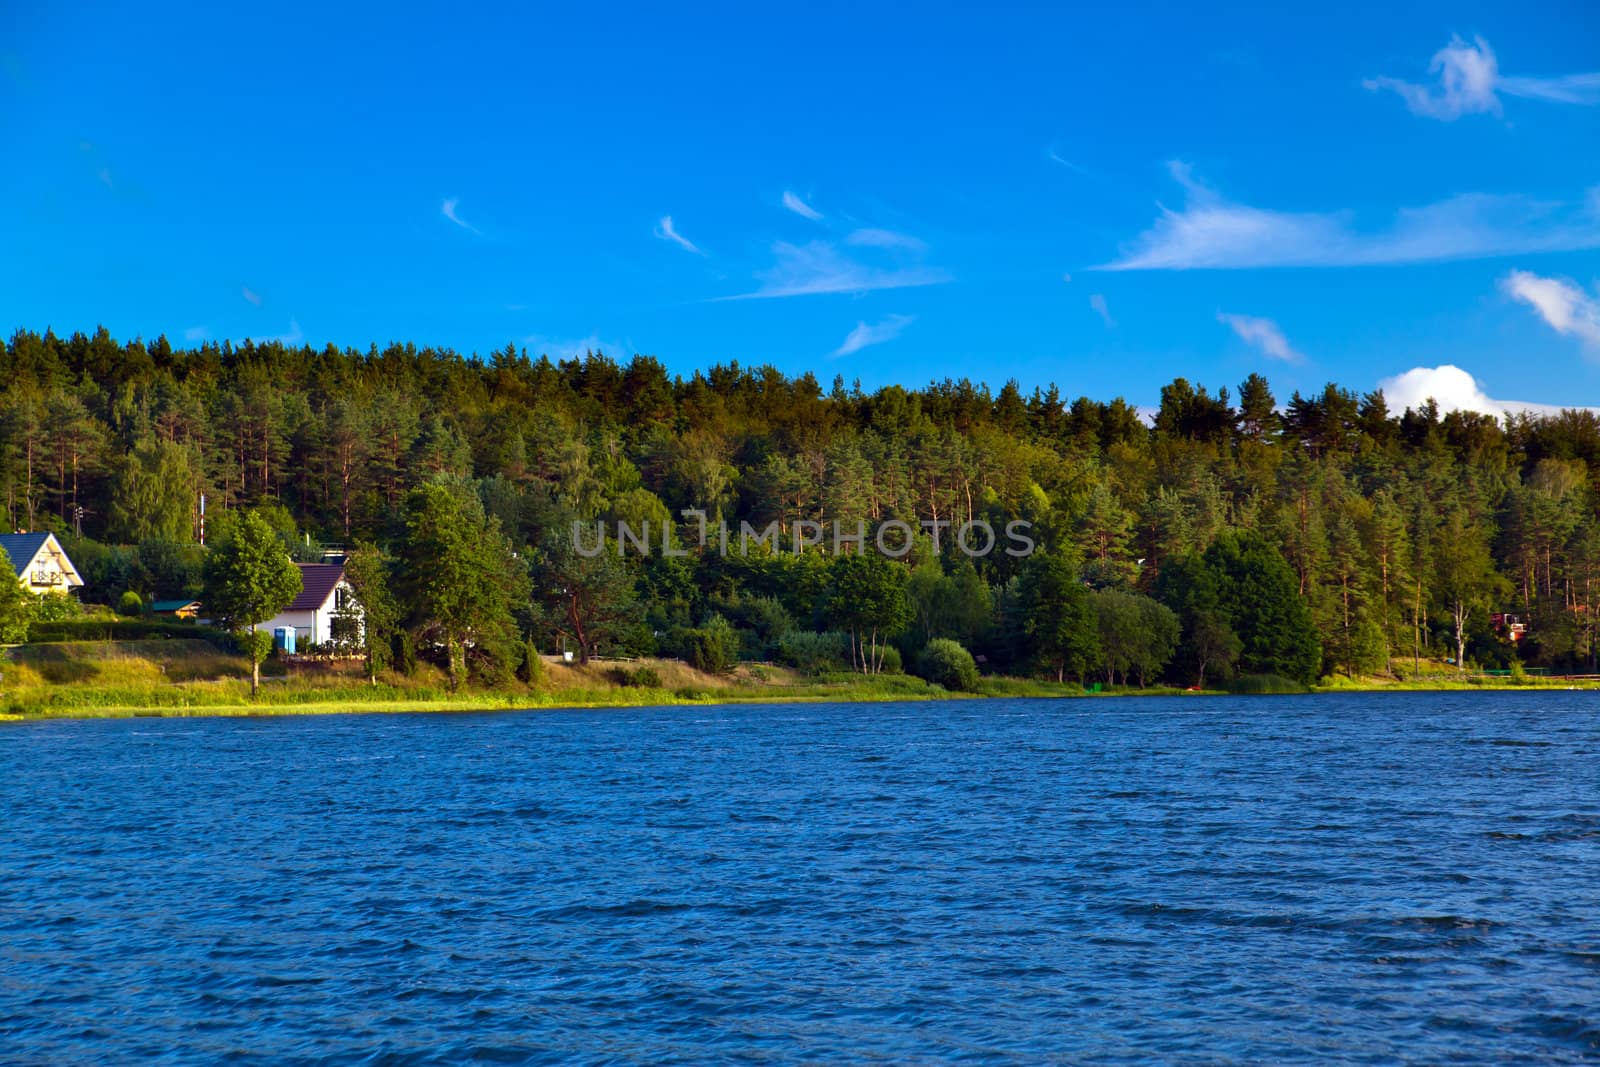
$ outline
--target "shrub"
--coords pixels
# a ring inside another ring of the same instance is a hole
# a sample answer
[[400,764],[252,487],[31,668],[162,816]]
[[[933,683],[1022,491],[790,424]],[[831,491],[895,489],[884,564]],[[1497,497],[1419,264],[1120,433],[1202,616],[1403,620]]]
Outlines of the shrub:
[[720,615],[713,615],[703,627],[685,631],[685,651],[688,662],[697,669],[709,673],[724,673],[730,670],[737,664],[740,646],[740,634]]
[[1307,687],[1297,681],[1274,674],[1251,674],[1241,676],[1233,680],[1228,686],[1228,692],[1239,695],[1275,695],[1300,694],[1308,692]]
[[812,675],[834,670],[847,670],[851,667],[846,635],[836,632],[793,631],[780,638],[776,658],[781,663]]
[[879,674],[904,674],[903,658],[898,648],[892,645],[880,646],[879,653]]
[[624,667],[615,667],[607,672],[607,676],[615,685],[625,688],[661,688],[662,680],[658,671],[651,667],[642,667],[631,669]]
[[393,641],[393,659],[394,669],[401,674],[408,677],[412,676],[416,673],[418,661],[415,643],[411,635],[405,631],[400,631],[395,634]]
[[542,686],[546,680],[546,666],[535,643],[530,640],[523,643],[521,661],[518,666],[517,677],[522,681],[532,687]]
[[973,656],[955,640],[933,639],[923,650],[917,661],[917,674],[924,679],[952,691],[976,692],[978,687],[979,673]]
[[119,598],[116,609],[117,614],[124,617],[137,617],[143,614],[144,604],[139,594],[131,590],[126,590]]
[[80,618],[83,614],[83,608],[77,600],[65,593],[47,593],[36,600],[32,608],[32,618],[41,622],[64,622]]
[[127,619],[101,617],[57,620],[35,620],[28,626],[27,643],[53,643],[87,641],[132,640],[159,638],[184,638],[217,639],[223,637],[222,632],[189,621],[154,619]]

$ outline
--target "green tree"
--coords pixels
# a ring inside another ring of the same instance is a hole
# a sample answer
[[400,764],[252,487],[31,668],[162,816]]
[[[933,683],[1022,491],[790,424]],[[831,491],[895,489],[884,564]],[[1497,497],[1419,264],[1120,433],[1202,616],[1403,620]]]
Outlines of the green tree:
[[1099,657],[1098,627],[1089,592],[1078,576],[1077,560],[1064,552],[1040,552],[1031,557],[1028,565],[1019,577],[1019,608],[1021,616],[1021,630],[1036,664],[1053,672],[1059,683],[1069,674],[1082,679]]
[[829,563],[829,584],[825,612],[832,625],[850,634],[853,666],[867,674],[879,673],[883,668],[882,642],[896,635],[912,620],[912,608],[907,594],[908,572],[904,566],[869,550],[836,556]]
[[1214,671],[1216,676],[1225,679],[1231,676],[1243,649],[1243,643],[1220,612],[1215,610],[1203,610],[1196,614],[1188,632],[1188,640],[1196,665],[1195,687],[1204,689],[1208,670]]
[[257,627],[278,614],[291,603],[302,587],[302,576],[271,526],[254,511],[245,511],[233,517],[207,557],[204,570],[204,600],[210,615],[232,631],[248,631],[245,647],[252,664],[251,693],[253,698],[259,690],[260,665],[271,645],[270,635],[257,632]]
[[188,451],[181,446],[167,441],[144,440],[115,464],[107,502],[107,533],[115,540],[128,544],[149,540],[182,543],[193,540],[192,520],[198,501],[198,481],[191,464]]
[[1099,638],[1100,662],[1109,684],[1116,684],[1119,674],[1124,681],[1136,674],[1142,687],[1148,678],[1159,673],[1171,657],[1177,643],[1180,629],[1177,615],[1164,605],[1150,598],[1117,590],[1102,590],[1094,593],[1091,599]]
[[0,643],[23,643],[27,638],[27,628],[32,600],[19,581],[15,579],[15,570],[5,549],[0,546]]
[[578,552],[566,530],[551,533],[535,562],[533,591],[537,620],[548,635],[571,642],[582,662],[587,662],[603,648],[622,639],[638,621],[639,613],[635,592],[635,577],[624,560],[608,548],[591,556]]
[[370,683],[375,685],[378,673],[387,668],[391,659],[394,636],[399,624],[399,608],[394,596],[392,567],[376,546],[368,542],[358,542],[346,558],[344,576],[350,585],[360,609],[361,622],[358,637]]
[[1446,511],[1438,530],[1433,552],[1434,576],[1433,591],[1440,605],[1449,616],[1457,668],[1464,670],[1469,618],[1473,610],[1482,610],[1492,596],[1504,589],[1504,580],[1495,572],[1483,528],[1474,522],[1463,507],[1457,506]]
[[525,600],[528,586],[526,570],[494,520],[487,518],[476,495],[459,483],[432,481],[409,492],[404,503],[406,531],[399,556],[401,573],[405,576],[402,600],[412,630],[420,642],[431,642],[444,649],[452,689],[465,682],[470,657],[482,673],[493,678],[511,667],[520,645],[512,609]]
[[1320,641],[1308,607],[1299,595],[1296,574],[1273,545],[1258,534],[1224,535],[1207,550],[1203,560],[1216,582],[1218,607],[1243,644],[1238,666],[1247,673],[1275,674],[1309,684],[1317,678],[1321,663]]

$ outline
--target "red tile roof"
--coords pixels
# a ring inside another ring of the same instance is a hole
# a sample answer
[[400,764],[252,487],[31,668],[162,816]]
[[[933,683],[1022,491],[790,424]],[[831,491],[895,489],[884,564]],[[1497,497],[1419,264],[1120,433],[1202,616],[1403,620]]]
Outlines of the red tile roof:
[[302,590],[286,610],[291,611],[314,611],[322,608],[343,576],[344,566],[339,564],[313,564],[299,563],[298,567],[302,577]]

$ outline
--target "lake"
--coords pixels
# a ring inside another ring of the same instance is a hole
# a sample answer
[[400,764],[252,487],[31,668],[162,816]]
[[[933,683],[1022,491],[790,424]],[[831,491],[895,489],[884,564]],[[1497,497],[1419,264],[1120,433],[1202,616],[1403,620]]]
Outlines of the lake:
[[42,722],[0,725],[0,1060],[11,1062],[329,1063],[859,1061],[1152,1062],[1573,1062],[1600,1056],[1600,702],[1593,693],[1493,693],[711,707],[510,713]]

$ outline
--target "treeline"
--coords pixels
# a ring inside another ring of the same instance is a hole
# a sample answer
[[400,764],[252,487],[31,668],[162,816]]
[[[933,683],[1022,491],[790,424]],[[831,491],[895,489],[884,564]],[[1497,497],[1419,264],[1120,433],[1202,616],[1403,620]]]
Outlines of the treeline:
[[[551,360],[509,347],[484,358],[407,345],[356,350],[118,342],[102,330],[91,336],[17,333],[0,350],[0,493],[12,529],[56,529],[90,581],[86,596],[112,602],[126,590],[177,597],[201,592],[200,496],[210,518],[256,508],[290,548],[366,542],[399,597],[395,627],[428,654],[440,625],[418,593],[436,547],[418,549],[419,508],[446,509],[509,570],[494,581],[511,595],[471,649],[502,648],[482,669],[515,669],[519,641],[591,652],[665,652],[716,664],[737,655],[872,670],[949,660],[954,641],[985,670],[1189,684],[1242,672],[1293,676],[1414,670],[1425,658],[1594,670],[1600,541],[1595,519],[1600,423],[1589,411],[1497,419],[1433,406],[1392,412],[1382,394],[1327,389],[1280,403],[1261,376],[1215,392],[1180,379],[1165,387],[1150,425],[1129,404],[948,380],[918,390],[861,388],[731,364],[676,378],[652,358]],[[1031,522],[1038,553],[974,558],[923,536],[908,557],[701,553],[686,507],[738,525],[921,522]],[[685,557],[583,558],[570,545],[572,520],[670,524]],[[1492,617],[1516,613],[1529,628],[1518,646]]]

